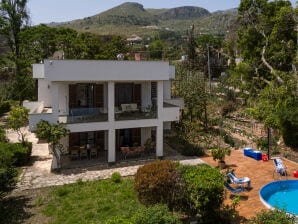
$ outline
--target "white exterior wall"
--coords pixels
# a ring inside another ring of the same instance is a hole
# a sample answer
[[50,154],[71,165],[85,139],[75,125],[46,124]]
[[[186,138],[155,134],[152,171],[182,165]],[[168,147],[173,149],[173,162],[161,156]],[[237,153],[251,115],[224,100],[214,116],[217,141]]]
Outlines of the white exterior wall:
[[171,82],[168,80],[164,81],[163,82],[163,93],[164,99],[171,99]]
[[39,102],[41,101],[32,102],[28,101],[23,101],[23,107],[27,107],[25,108],[29,109],[29,113],[42,113],[44,107],[44,103],[43,101]]
[[45,77],[44,64],[34,64],[32,65],[33,71],[33,78],[37,79],[41,79]]
[[38,79],[38,101],[43,101],[44,103],[44,107],[52,107],[52,99],[51,90],[52,92],[51,86],[51,82],[47,80],[43,79]]
[[156,129],[156,156],[158,157],[162,157],[163,155],[163,109],[164,111],[163,104],[163,83],[162,81],[158,81],[157,84],[157,96],[158,122]]
[[69,113],[69,97],[68,84],[62,83],[60,83],[56,85],[58,85],[59,93],[59,115],[68,115]]
[[150,106],[152,105],[151,98],[151,82],[143,82],[141,85],[141,89],[142,105],[141,104],[143,110],[144,109],[150,105]]
[[133,80],[137,81],[164,80],[169,80],[171,70],[168,62],[161,62],[139,61],[123,61],[91,60],[44,60],[44,70],[45,78],[52,81],[69,81],[67,80],[78,81],[90,80],[97,81],[105,81],[109,80],[114,81],[126,81]]
[[36,128],[37,123],[41,121],[39,120],[44,120],[49,122],[50,123],[57,123],[57,121],[53,115],[52,113],[40,113],[38,114],[29,114],[29,131],[34,131]]
[[153,128],[149,127],[147,128],[141,128],[141,145],[144,145],[149,137],[150,139],[151,137],[151,129]]
[[[39,78],[39,97],[45,102],[46,106],[52,106],[52,113],[46,114],[34,114],[30,115],[30,125],[35,124],[42,119],[47,120],[51,123],[56,123],[60,115],[69,115],[69,83],[76,83],[80,82],[89,83],[95,83],[104,82],[104,106],[107,110],[108,114],[108,121],[104,122],[95,122],[66,124],[66,128],[73,132],[83,132],[105,130],[105,150],[108,150],[108,162],[116,162],[115,141],[115,129],[141,128],[141,142],[143,145],[150,136],[152,128],[156,129],[156,155],[160,157],[163,156],[163,128],[169,126],[167,122],[179,120],[179,107],[163,107],[164,99],[171,99],[170,90],[170,79],[175,77],[175,69],[166,62],[154,62],[116,61],[91,61],[69,60],[45,60],[44,65],[34,65],[33,68],[35,77]],[[141,83],[142,109],[151,104],[151,80],[157,82],[157,119],[129,120],[115,121],[115,104],[115,82],[130,82]],[[68,137],[62,140],[63,145],[68,146]]]

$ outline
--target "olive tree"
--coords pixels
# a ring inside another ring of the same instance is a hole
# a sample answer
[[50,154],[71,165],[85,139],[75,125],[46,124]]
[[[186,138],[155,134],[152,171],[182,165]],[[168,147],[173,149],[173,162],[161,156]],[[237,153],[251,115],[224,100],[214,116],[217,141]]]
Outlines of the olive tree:
[[24,107],[16,107],[9,112],[8,121],[9,127],[16,131],[18,134],[21,141],[24,146],[25,143],[25,138],[26,134],[24,128],[28,123],[29,111],[30,110]]
[[39,139],[42,139],[47,141],[52,149],[54,158],[57,162],[57,169],[61,168],[61,164],[60,157],[61,153],[63,153],[63,146],[60,142],[61,139],[66,136],[69,132],[62,124],[51,124],[47,121],[41,120],[37,125],[36,134]]

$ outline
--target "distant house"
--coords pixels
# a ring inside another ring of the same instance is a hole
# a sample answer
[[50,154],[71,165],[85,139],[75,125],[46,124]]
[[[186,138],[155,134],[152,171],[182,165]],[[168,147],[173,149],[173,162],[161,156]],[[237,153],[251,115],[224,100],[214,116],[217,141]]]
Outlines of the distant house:
[[140,43],[143,39],[139,36],[135,34],[133,34],[128,38],[126,39],[128,43],[129,42],[131,44]]
[[175,68],[167,62],[135,61],[66,60],[44,60],[44,64],[33,64],[33,77],[38,80],[38,102],[24,102],[24,106],[30,109],[29,120],[29,130],[34,131],[38,122],[43,119],[53,123],[63,123],[70,132],[68,136],[61,140],[66,152],[62,157],[68,157],[73,160],[97,161],[111,163],[132,158],[142,158],[148,156],[160,157],[164,156],[163,145],[163,130],[170,128],[170,122],[179,120],[180,110],[183,106],[183,99],[171,99],[170,88],[171,81],[175,76]]

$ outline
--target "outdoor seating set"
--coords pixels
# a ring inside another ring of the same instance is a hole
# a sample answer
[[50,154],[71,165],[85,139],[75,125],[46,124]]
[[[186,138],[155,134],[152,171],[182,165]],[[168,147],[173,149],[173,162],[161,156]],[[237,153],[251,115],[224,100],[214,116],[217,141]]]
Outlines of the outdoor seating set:
[[74,160],[79,159],[86,159],[97,158],[97,149],[96,147],[80,146],[72,146],[69,151],[70,151],[70,159]]
[[144,146],[135,146],[131,147],[127,146],[120,147],[121,152],[123,155],[126,160],[129,157],[140,157],[145,154],[150,154],[148,153],[154,152],[155,148],[155,142],[150,138],[148,138],[145,143]]
[[141,156],[144,151],[145,153],[145,148],[144,146],[140,146],[132,147],[124,146],[126,147],[120,147],[120,149],[125,159],[127,159],[127,157],[132,157]]

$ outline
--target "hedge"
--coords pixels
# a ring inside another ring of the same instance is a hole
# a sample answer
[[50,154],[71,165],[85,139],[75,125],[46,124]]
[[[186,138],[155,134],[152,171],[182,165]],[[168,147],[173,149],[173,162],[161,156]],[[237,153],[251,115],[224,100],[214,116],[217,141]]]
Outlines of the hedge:
[[6,166],[22,166],[28,164],[28,163],[30,159],[32,150],[32,143],[26,143],[26,145],[25,146],[20,143],[6,143],[0,142],[0,168],[2,164]]

